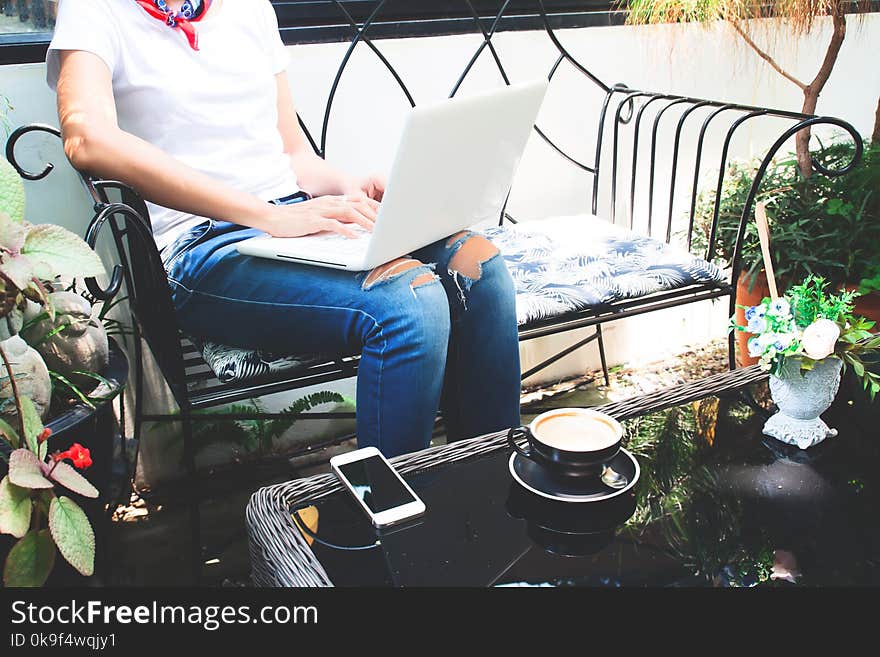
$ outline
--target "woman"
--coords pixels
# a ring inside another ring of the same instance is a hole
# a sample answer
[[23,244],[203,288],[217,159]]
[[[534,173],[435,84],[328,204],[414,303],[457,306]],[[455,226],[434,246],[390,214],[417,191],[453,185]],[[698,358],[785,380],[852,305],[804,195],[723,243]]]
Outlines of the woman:
[[268,0],[61,0],[55,33],[47,55],[47,82],[56,91],[65,152],[76,169],[130,184],[148,199],[154,235],[167,271],[180,326],[188,334],[213,341],[280,352],[362,353],[357,381],[357,429],[359,446],[375,445],[389,456],[427,447],[439,405],[452,441],[519,424],[519,353],[512,282],[498,251],[484,238],[464,231],[368,272],[355,273],[243,256],[234,247],[238,241],[263,233],[289,238],[329,230],[351,237],[353,223],[370,230],[385,186],[381,177],[354,178],[314,155],[298,124],[287,74],[288,56],[279,36],[276,15]]

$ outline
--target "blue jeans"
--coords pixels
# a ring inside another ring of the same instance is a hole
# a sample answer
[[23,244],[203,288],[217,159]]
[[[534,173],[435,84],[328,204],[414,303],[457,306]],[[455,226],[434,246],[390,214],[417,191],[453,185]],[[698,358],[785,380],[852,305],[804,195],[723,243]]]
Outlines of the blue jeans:
[[[411,254],[424,264],[367,284],[368,272],[353,272],[241,255],[234,246],[240,241],[263,233],[257,230],[213,219],[195,227],[162,252],[180,326],[189,335],[219,343],[286,353],[327,353],[349,355],[361,353],[357,377],[357,433],[359,446],[375,445],[388,457],[428,447],[437,410],[441,409],[450,441],[519,425],[520,369],[514,286],[500,253],[482,262],[478,280],[450,271],[449,262],[470,234],[449,243],[444,238]],[[302,197],[288,198],[278,202],[298,202]],[[427,283],[423,274],[437,272]]]

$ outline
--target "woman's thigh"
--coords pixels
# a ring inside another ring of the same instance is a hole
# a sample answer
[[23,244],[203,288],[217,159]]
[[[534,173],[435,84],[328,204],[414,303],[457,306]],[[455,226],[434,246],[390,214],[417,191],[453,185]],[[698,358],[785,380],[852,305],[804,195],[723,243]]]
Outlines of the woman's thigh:
[[370,276],[371,272],[352,272],[242,255],[236,250],[236,243],[260,232],[220,222],[212,222],[211,232],[175,259],[168,272],[181,328],[190,335],[227,344],[281,351],[358,353],[371,333],[380,332],[389,325],[419,319],[428,324],[437,323],[440,311],[449,314],[441,286],[427,266],[420,264],[389,269],[387,276]]

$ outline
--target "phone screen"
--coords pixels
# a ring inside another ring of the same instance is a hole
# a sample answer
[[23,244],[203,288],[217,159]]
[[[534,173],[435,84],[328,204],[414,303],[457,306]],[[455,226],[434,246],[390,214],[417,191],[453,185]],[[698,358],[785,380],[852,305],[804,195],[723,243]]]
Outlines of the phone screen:
[[380,456],[372,456],[365,459],[354,461],[338,466],[339,470],[348,481],[355,493],[373,513],[378,513],[412,502],[417,501],[401,483],[395,474]]

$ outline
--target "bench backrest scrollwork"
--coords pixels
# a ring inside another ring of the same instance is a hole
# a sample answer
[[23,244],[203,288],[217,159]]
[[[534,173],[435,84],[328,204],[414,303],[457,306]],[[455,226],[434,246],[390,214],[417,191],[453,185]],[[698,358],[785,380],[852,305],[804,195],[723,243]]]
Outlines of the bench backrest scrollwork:
[[[555,28],[543,0],[513,3],[509,0],[497,0],[493,16],[487,1],[479,3],[479,11],[472,0],[461,0],[473,18],[474,30],[482,38],[447,95],[454,98],[481,58],[489,57],[503,84],[513,83],[495,39],[506,17],[521,16],[529,4],[555,53],[545,75],[553,86],[564,66],[600,100],[595,108],[584,107],[576,120],[579,126],[594,126],[593,151],[588,157],[573,155],[586,136],[583,130],[568,131],[576,143],[565,144],[553,126],[535,125],[535,133],[566,163],[582,173],[589,203],[583,210],[667,242],[677,237],[692,252],[698,242],[702,250],[695,253],[711,261],[717,258],[715,246],[725,172],[733,156],[732,143],[742,128],[760,122],[782,121],[785,128],[768,130],[772,135],[786,135],[774,143],[769,138],[764,156],[757,170],[749,198],[742,210],[732,265],[735,281],[740,269],[741,242],[765,172],[774,157],[801,130],[822,125],[838,127],[856,144],[853,160],[835,169],[824,168],[814,159],[819,174],[833,176],[845,174],[860,161],[863,140],[849,123],[833,118],[634,88],[621,84],[608,85],[577,59]],[[399,88],[408,106],[417,104],[407,82],[386,57],[372,35],[381,33],[383,15],[394,16],[394,4],[388,0],[359,4],[359,21],[341,0],[335,0],[341,23],[348,23],[352,36],[336,70],[320,119],[320,128],[313,132],[301,118],[300,122],[315,152],[325,158],[335,101],[357,47],[369,49]],[[699,190],[715,190],[710,224],[700,226],[696,220]],[[503,210],[498,222],[515,218]],[[702,240],[694,239],[698,230],[702,232]]]

